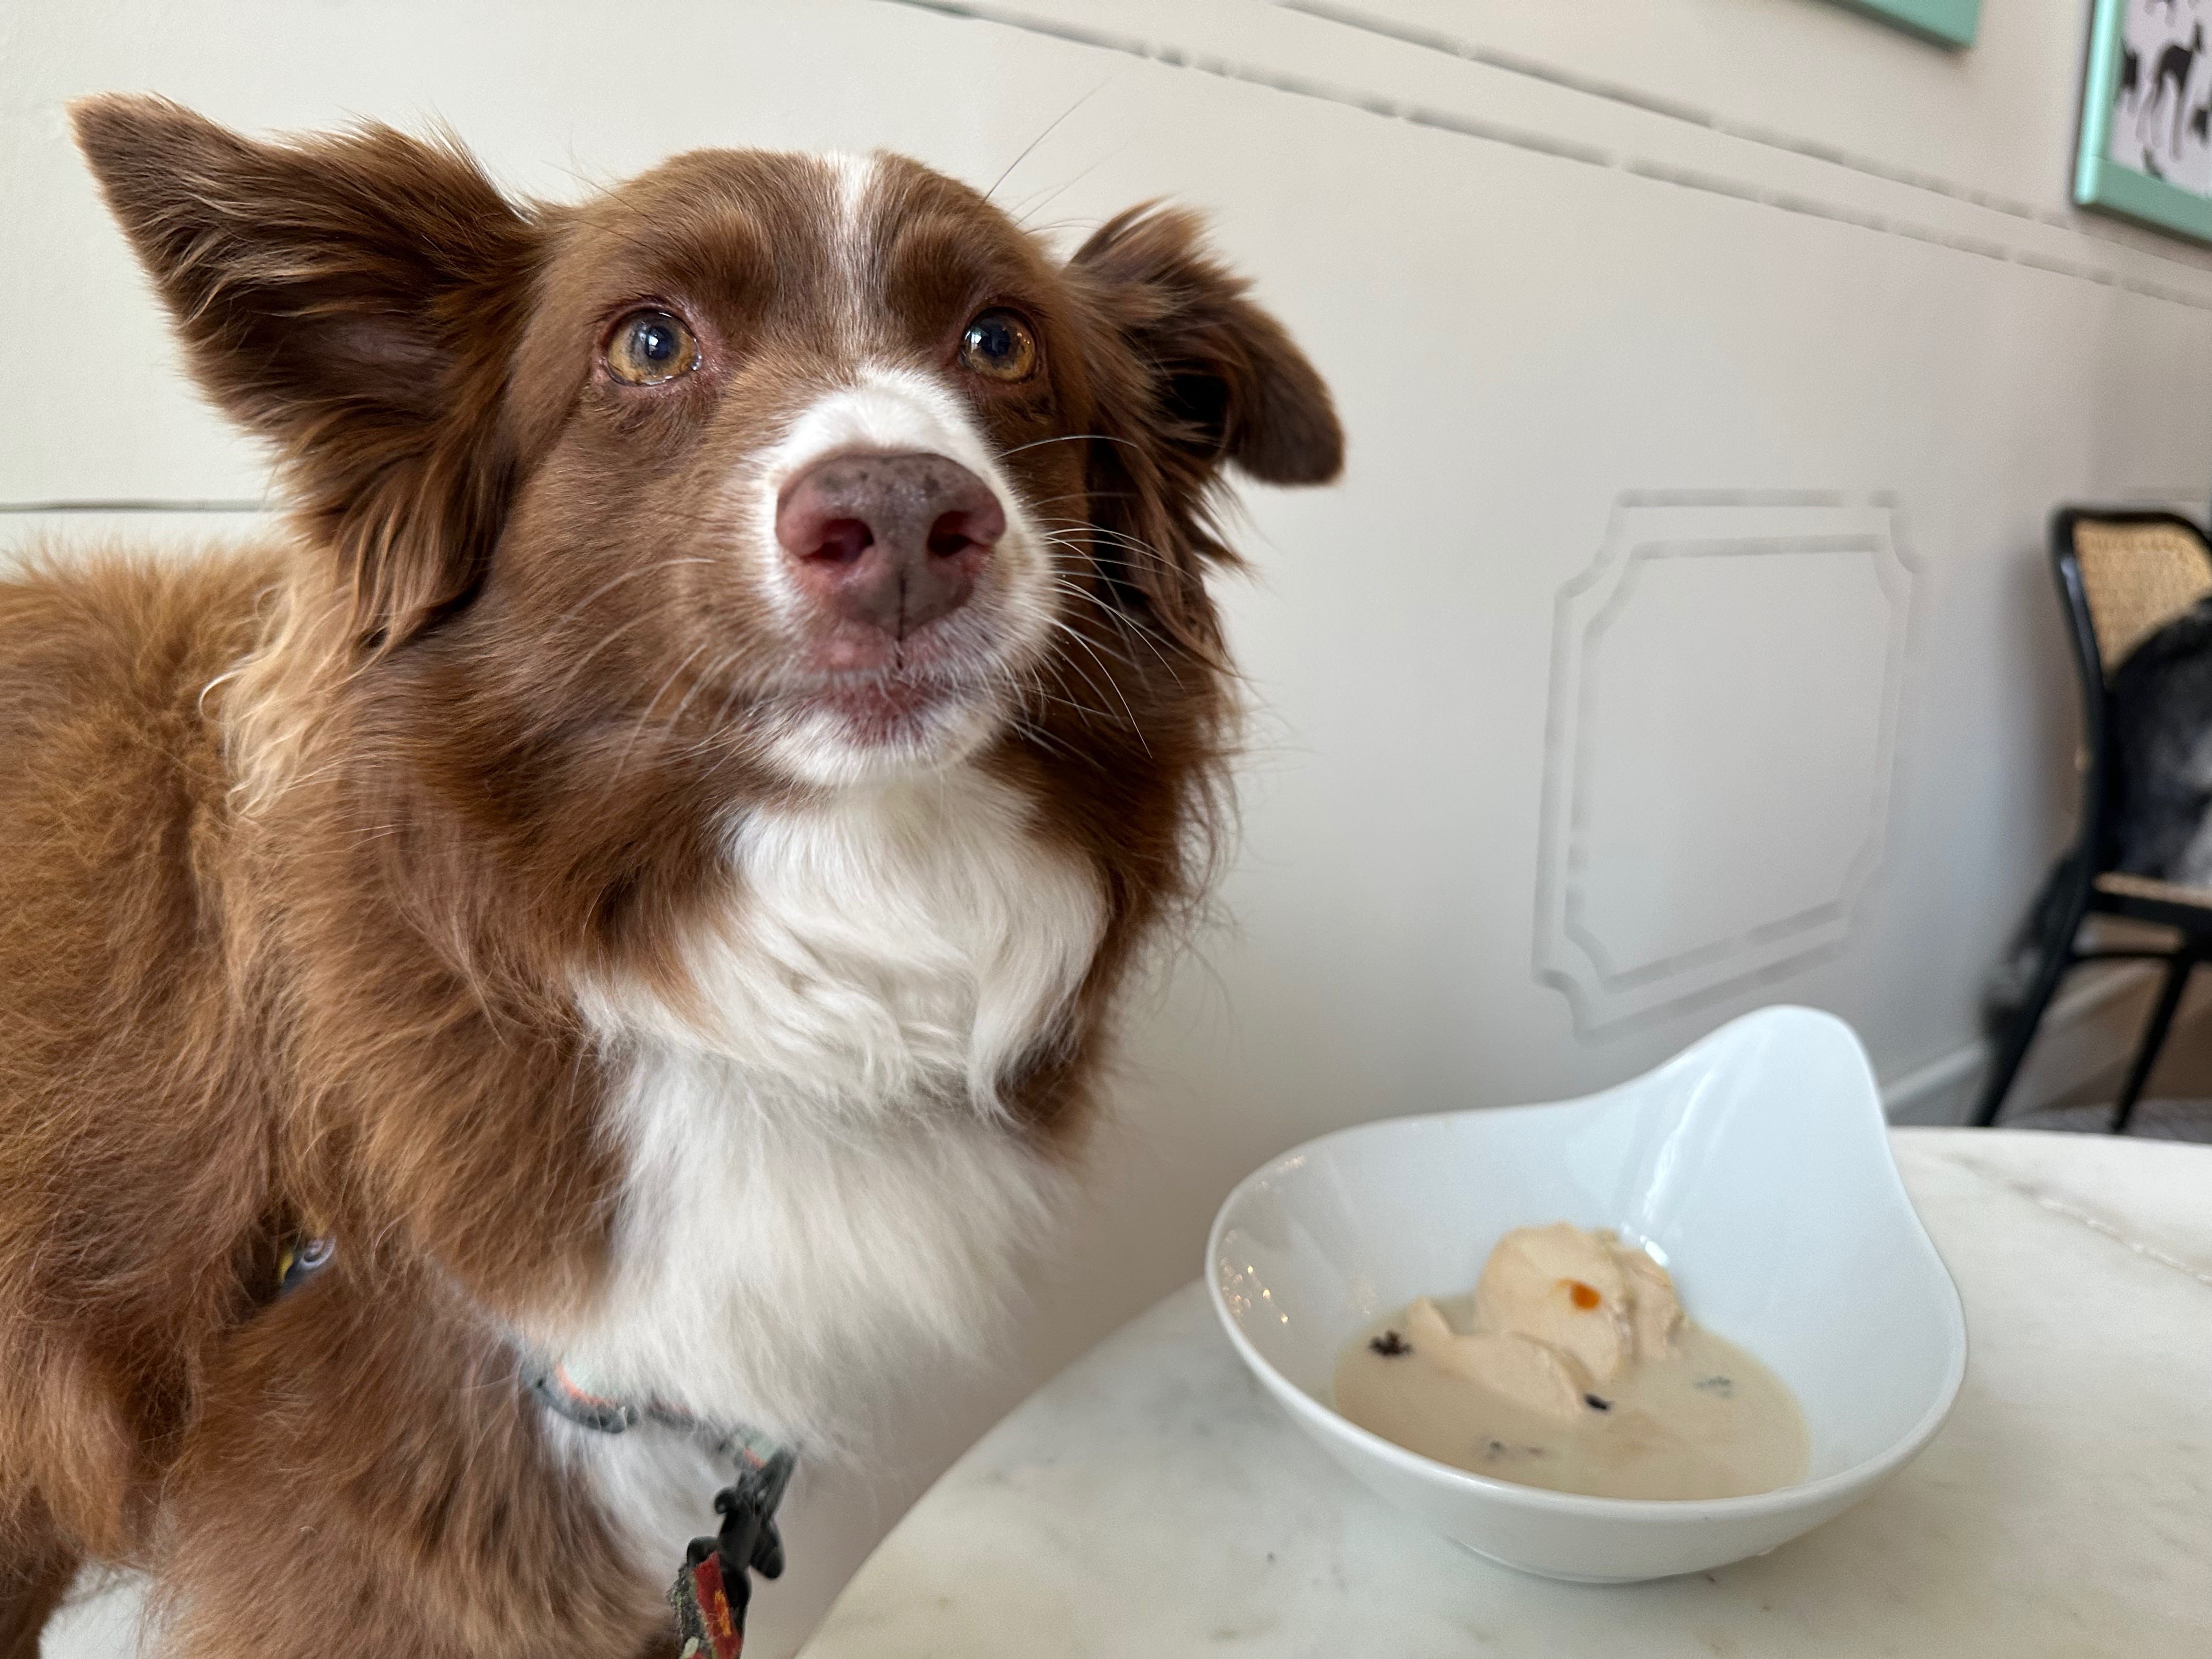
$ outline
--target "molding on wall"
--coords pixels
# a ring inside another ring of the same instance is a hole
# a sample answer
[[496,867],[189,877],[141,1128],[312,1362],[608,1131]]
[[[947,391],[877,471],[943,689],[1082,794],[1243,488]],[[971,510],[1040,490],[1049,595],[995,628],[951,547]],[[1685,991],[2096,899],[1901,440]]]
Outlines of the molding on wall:
[[[1152,39],[1097,25],[1095,10],[1068,0],[882,0],[885,3],[1027,33],[1078,46],[1356,110],[1364,113],[1686,190],[2127,292],[2200,311],[2212,311],[2212,293],[2039,249],[2018,239],[2048,238],[2099,258],[2148,262],[2179,276],[2203,278],[2207,268],[2169,252],[2085,229],[2077,217],[2041,211],[2009,198],[1882,164],[1753,124],[1734,122],[1694,108],[1349,9],[1314,4],[1273,4],[1282,14],[1418,52],[1457,59],[1478,74],[1505,75],[1657,123],[1634,148],[1591,143],[1565,120],[1545,127],[1502,121],[1486,112],[1477,88],[1464,111],[1259,60],[1260,46],[1241,46],[1236,58],[1197,44],[1206,33],[1194,27],[1186,40]],[[1741,146],[1767,161],[1807,170],[1809,188],[1759,177]],[[1888,191],[1899,211],[1859,204],[1817,180]]]
[[[2055,210],[2040,210],[2025,202],[1921,170],[1901,167],[1874,157],[1764,125],[1739,119],[1676,97],[1655,95],[1644,90],[1483,45],[1477,41],[1330,0],[1272,0],[1281,8],[1359,31],[1547,83],[1802,158],[1808,159],[2018,218],[2079,233],[2074,216]],[[2193,262],[2160,255],[2191,269],[2202,269]]]
[[276,508],[258,501],[196,498],[172,500],[64,500],[0,504],[0,574],[32,555],[71,554],[80,549],[100,547],[133,550],[164,558],[177,558],[275,521]]
[[158,514],[198,513],[235,514],[254,514],[270,509],[268,502],[251,500],[202,498],[169,500],[137,498],[130,499],[76,499],[0,502],[0,515],[31,515]]
[[[1535,977],[1565,994],[1583,1036],[1705,1005],[1795,969],[1839,947],[1883,860],[1911,606],[1913,568],[1898,544],[1892,501],[1826,493],[1650,491],[1621,495],[1596,559],[1560,589],[1555,605],[1534,937]],[[1633,708],[1603,692],[1612,640],[1638,604],[1667,605],[1666,581],[1698,583],[1704,593],[1738,606],[1714,641],[1692,659],[1664,651],[1641,666]],[[1771,744],[1775,709],[1790,702],[1792,746],[1819,745],[1823,732],[1846,738],[1807,793],[1772,805],[1795,823],[1759,822],[1760,845],[1740,846],[1740,797],[1760,793],[1728,746],[1734,719]],[[1688,805],[1649,830],[1623,803],[1613,770],[1635,774],[1654,757],[1691,783]],[[1870,693],[1857,699],[1796,677],[1796,662],[1818,663],[1850,636],[1851,605],[1837,605],[1838,592],[1863,605],[1878,593],[1880,624],[1859,641],[1848,678]],[[1763,884],[1739,884],[1731,872],[1753,860],[1780,874]],[[1785,630],[1798,629],[1803,649],[1790,653]],[[1841,847],[1832,830],[1840,823],[1856,839]],[[1715,854],[1735,860],[1726,872],[1711,867]]]

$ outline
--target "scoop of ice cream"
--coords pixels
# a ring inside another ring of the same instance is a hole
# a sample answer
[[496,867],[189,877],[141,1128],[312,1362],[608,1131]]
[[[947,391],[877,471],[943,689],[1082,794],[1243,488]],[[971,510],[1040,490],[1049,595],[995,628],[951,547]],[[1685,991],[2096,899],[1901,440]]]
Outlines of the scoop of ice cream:
[[1666,1270],[1645,1254],[1621,1244],[1613,1234],[1561,1223],[1509,1231],[1492,1251],[1475,1290],[1478,1320],[1486,1330],[1530,1338],[1571,1355],[1600,1384],[1613,1382],[1632,1359],[1664,1355],[1682,1321],[1681,1309]]
[[1478,1321],[1487,1330],[1533,1338],[1575,1357],[1595,1381],[1604,1384],[1617,1376],[1633,1352],[1629,1279],[1605,1239],[1567,1223],[1514,1230],[1494,1248],[1475,1289]]
[[1668,1271],[1643,1250],[1622,1245],[1612,1233],[1603,1233],[1629,1284],[1631,1301],[1630,1315],[1636,1356],[1639,1362],[1662,1358],[1669,1353],[1686,1319]]
[[1407,1334],[1414,1352],[1447,1373],[1482,1385],[1533,1410],[1562,1419],[1571,1419],[1585,1411],[1590,1380],[1576,1358],[1542,1342],[1522,1336],[1484,1330],[1466,1334],[1455,1333],[1435,1303],[1423,1297],[1407,1310]]

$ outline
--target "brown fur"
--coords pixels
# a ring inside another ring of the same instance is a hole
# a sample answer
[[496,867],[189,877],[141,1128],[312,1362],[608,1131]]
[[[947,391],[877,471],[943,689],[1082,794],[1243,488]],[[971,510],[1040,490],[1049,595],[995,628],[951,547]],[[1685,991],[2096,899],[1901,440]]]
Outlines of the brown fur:
[[[573,999],[580,977],[622,970],[684,994],[677,945],[723,875],[719,828],[731,810],[791,793],[750,741],[750,712],[777,695],[763,660],[703,646],[759,637],[761,599],[713,560],[712,481],[842,372],[820,255],[796,228],[824,212],[817,175],[793,157],[700,151],[578,208],[509,204],[459,151],[377,128],[285,145],[249,142],[161,101],[110,97],[77,109],[79,140],[215,398],[278,449],[295,514],[286,538],[178,566],[117,555],[44,564],[0,584],[0,1652],[23,1652],[79,1560],[141,1565],[159,1575],[179,1652],[276,1659],[346,1644],[367,1653],[629,1655],[665,1630],[655,1589],[624,1577],[602,1520],[565,1485],[498,1334],[502,1322],[589,1297],[606,1267],[617,1176],[598,1129],[607,1080]],[[1202,578],[1232,558],[1207,513],[1224,464],[1288,483],[1334,476],[1341,441],[1314,371],[1171,212],[1124,215],[1062,265],[962,185],[889,160],[894,201],[871,252],[877,347],[934,372],[979,304],[1018,304],[1037,328],[1048,370],[1030,386],[975,391],[976,416],[1055,544],[1068,628],[982,763],[1036,801],[1047,833],[1091,864],[1109,900],[1107,936],[1066,1024],[1008,1084],[1030,1135],[1072,1144],[1109,1006],[1144,937],[1193,890],[1230,709],[1219,629]],[[593,351],[611,319],[642,298],[681,304],[703,337],[698,382],[647,402],[610,386]],[[272,1304],[278,1245],[310,1223],[339,1238],[337,1264]]]

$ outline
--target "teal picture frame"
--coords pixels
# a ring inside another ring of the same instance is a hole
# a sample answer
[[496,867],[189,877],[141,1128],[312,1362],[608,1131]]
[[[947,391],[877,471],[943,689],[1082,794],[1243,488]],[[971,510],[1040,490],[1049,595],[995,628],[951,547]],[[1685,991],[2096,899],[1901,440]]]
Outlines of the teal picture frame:
[[2212,242],[2212,198],[2114,161],[2109,155],[2124,53],[2123,32],[2126,0],[2098,0],[2094,12],[2073,198],[2079,205],[2110,213],[2198,240]]
[[1981,0],[1840,0],[1852,9],[1895,24],[1944,46],[1962,49],[1973,44],[1978,29]]

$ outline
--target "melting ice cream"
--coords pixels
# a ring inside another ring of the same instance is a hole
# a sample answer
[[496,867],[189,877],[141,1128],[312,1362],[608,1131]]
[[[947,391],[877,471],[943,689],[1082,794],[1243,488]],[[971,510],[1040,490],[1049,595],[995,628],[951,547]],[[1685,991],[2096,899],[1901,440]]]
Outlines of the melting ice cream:
[[1421,1299],[1359,1334],[1340,1355],[1335,1378],[1336,1408],[1355,1423],[1419,1453],[1478,1473],[1558,1490],[1616,1497],[1669,1498],[1728,1497],[1771,1490],[1802,1477],[1808,1443],[1802,1415],[1785,1384],[1753,1358],[1686,1319],[1668,1272],[1653,1256],[1607,1232],[1561,1223],[1509,1232],[1493,1250],[1470,1297]]

